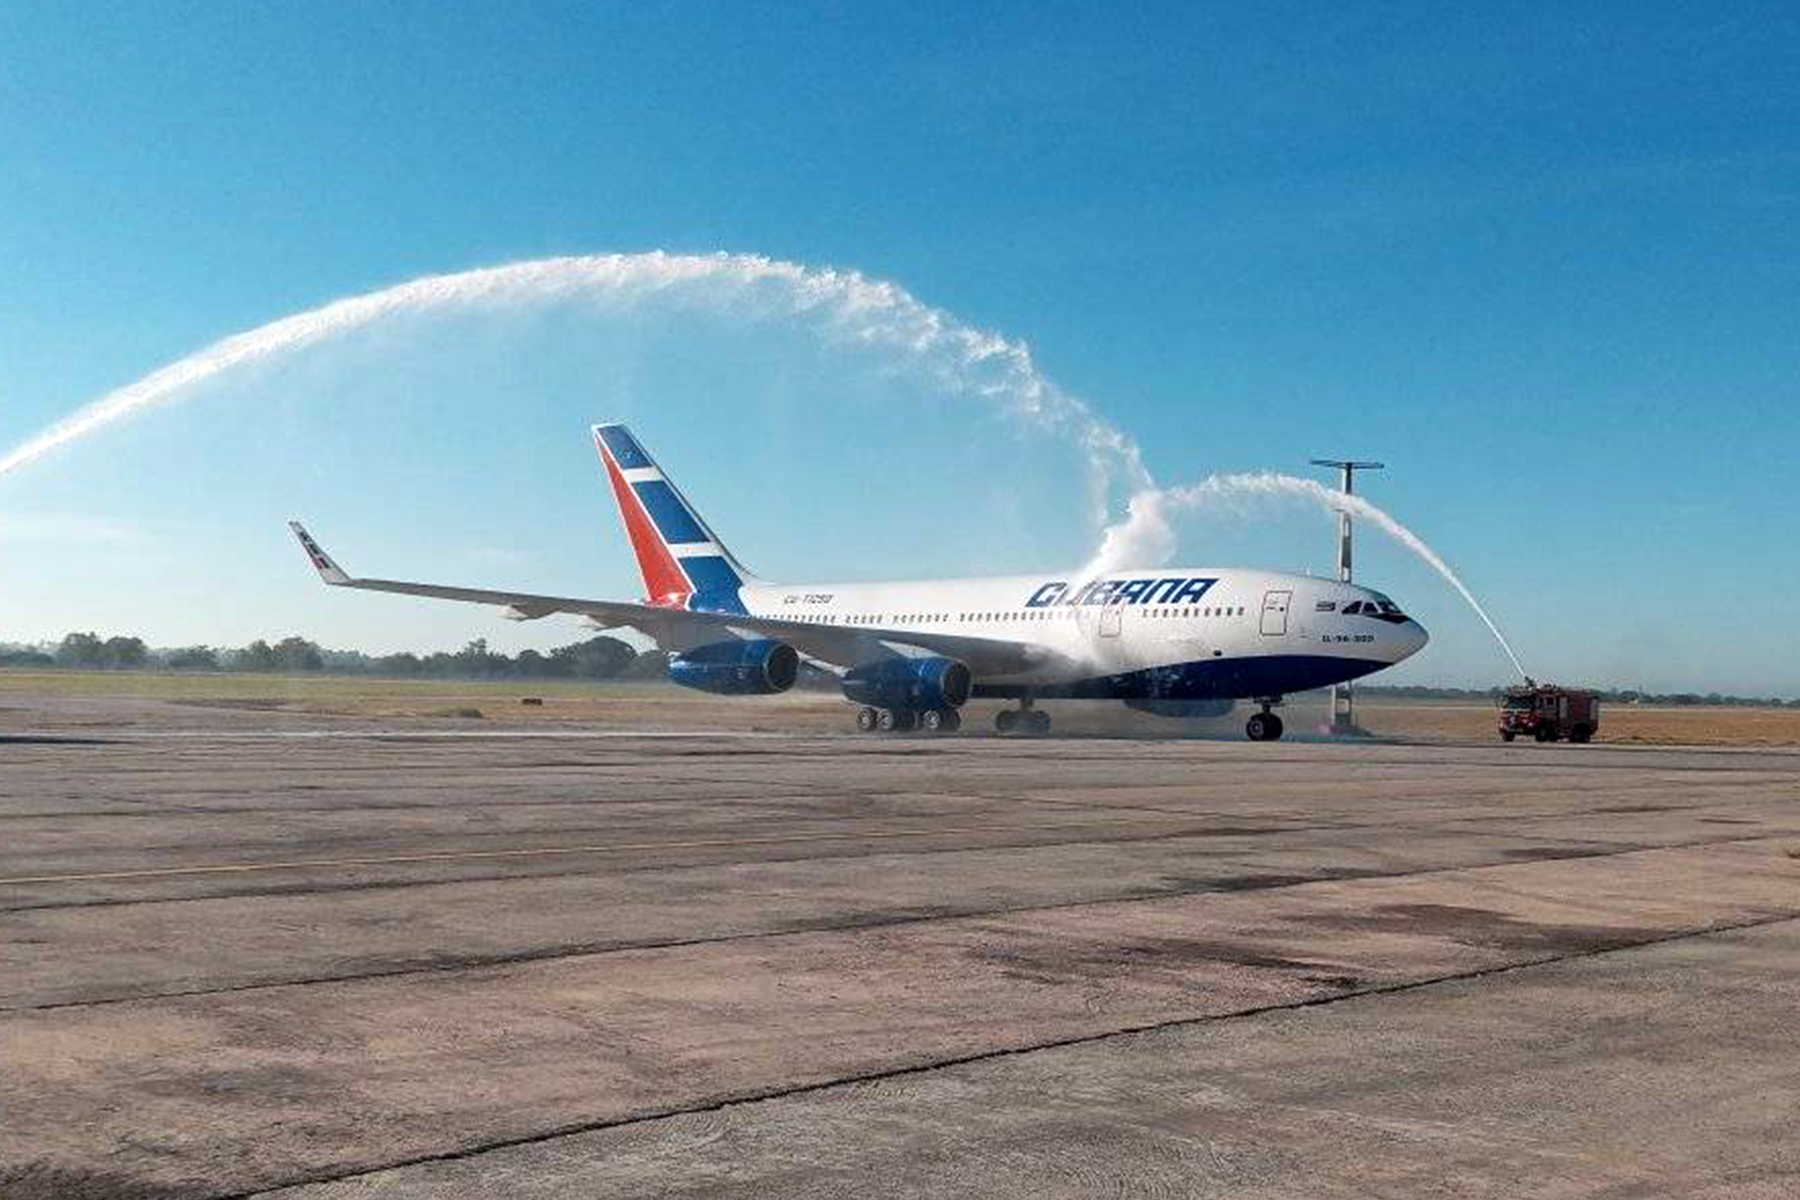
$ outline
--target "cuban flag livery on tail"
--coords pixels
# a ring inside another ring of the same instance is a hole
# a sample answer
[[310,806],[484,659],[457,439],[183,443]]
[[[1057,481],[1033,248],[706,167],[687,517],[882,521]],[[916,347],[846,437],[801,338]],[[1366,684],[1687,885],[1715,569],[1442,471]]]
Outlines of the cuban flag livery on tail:
[[740,592],[749,577],[624,425],[595,425],[593,435],[642,574],[649,603],[660,606],[747,615]]
[[1059,699],[1111,700],[1164,717],[1220,716],[1242,700],[1256,705],[1244,727],[1252,741],[1280,738],[1284,726],[1275,711],[1287,694],[1359,678],[1410,657],[1428,643],[1426,630],[1379,591],[1333,580],[1246,568],[1186,567],[1117,571],[1091,577],[1021,576],[879,582],[768,583],[746,569],[626,426],[601,423],[590,432],[643,580],[644,597],[632,602],[351,576],[296,522],[289,522],[313,566],[329,586],[490,605],[513,621],[574,614],[598,629],[634,629],[669,653],[669,677],[677,684],[719,695],[760,696],[788,690],[804,662],[834,675],[861,731],[949,733],[961,728],[963,706],[973,698],[1009,701],[994,716],[1000,734],[1048,733],[1051,719],[1039,703]]

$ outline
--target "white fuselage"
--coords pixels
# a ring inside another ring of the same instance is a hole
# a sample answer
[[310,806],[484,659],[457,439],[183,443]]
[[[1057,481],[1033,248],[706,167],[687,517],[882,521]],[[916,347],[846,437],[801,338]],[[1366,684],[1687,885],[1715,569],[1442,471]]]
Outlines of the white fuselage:
[[1134,673],[1155,672],[1166,685],[1154,695],[1262,695],[1296,691],[1362,675],[1409,657],[1427,643],[1426,631],[1378,592],[1333,580],[1241,569],[1169,568],[1115,572],[1085,580],[1037,575],[915,582],[745,586],[739,595],[750,615],[828,625],[995,638],[1037,645],[1054,652],[1039,666],[1005,675],[977,675],[977,685],[1022,686],[1051,693],[1074,685],[1071,695],[1132,695]]

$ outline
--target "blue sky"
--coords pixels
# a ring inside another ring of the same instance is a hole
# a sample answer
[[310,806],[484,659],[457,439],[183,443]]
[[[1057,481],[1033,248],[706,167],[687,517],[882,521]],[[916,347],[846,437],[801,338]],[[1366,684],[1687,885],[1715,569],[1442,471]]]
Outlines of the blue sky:
[[[1800,25],[1791,6],[1517,6],[1447,15],[1441,6],[696,5],[20,4],[0,10],[0,444],[11,446],[82,403],[224,335],[339,297],[429,274],[549,255],[648,250],[752,252],[890,278],[970,323],[1028,341],[1046,373],[1139,439],[1160,481],[1264,467],[1302,472],[1315,454],[1386,459],[1368,495],[1420,530],[1463,573],[1542,675],[1618,684],[1800,694],[1800,566],[1790,456],[1800,433]],[[1070,455],[799,328],[674,310],[618,315],[548,305],[534,312],[407,322],[209,385],[201,394],[0,479],[0,639],[52,638],[73,627],[139,631],[158,644],[301,632],[343,646],[553,645],[571,627],[499,627],[478,610],[321,592],[278,523],[296,512],[355,570],[603,595],[636,594],[583,432],[588,420],[627,417],[744,558],[776,577],[923,575],[1059,568],[1089,544]],[[1368,537],[1360,569],[1427,619],[1435,643],[1396,677],[1431,682],[1500,682],[1505,663],[1460,602],[1402,552]],[[1312,513],[1273,509],[1183,526],[1184,560],[1325,569],[1330,528]]]

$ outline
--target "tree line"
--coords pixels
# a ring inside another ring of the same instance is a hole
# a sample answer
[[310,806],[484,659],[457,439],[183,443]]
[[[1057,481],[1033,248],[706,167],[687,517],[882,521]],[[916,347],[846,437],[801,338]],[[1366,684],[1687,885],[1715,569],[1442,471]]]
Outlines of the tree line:
[[[201,645],[171,648],[150,648],[139,636],[100,636],[93,632],[71,632],[54,645],[30,646],[0,643],[0,667],[60,667],[90,670],[166,670],[204,672],[321,673],[406,678],[503,679],[658,679],[666,677],[667,655],[657,650],[639,652],[623,640],[602,635],[552,649],[547,654],[528,649],[511,656],[491,650],[484,638],[470,641],[460,651],[371,655],[360,651],[327,649],[304,637],[289,636],[272,643],[261,638],[236,649]],[[1800,699],[1746,697],[1717,693],[1655,693],[1631,689],[1597,689],[1602,702],[1677,706],[1766,707],[1800,708]],[[1362,684],[1359,694],[1423,699],[1495,700],[1504,689]],[[806,671],[805,684],[818,682]]]
[[72,632],[51,646],[0,645],[0,667],[55,667],[88,670],[162,670],[214,672],[361,674],[405,678],[516,679],[599,679],[663,677],[667,658],[659,651],[638,652],[625,641],[602,635],[555,648],[546,653],[526,648],[514,656],[492,650],[484,639],[475,639],[456,652],[369,654],[360,651],[328,649],[304,637],[288,636],[272,643],[262,638],[236,649],[202,645],[152,649],[139,636],[101,636],[91,632]]

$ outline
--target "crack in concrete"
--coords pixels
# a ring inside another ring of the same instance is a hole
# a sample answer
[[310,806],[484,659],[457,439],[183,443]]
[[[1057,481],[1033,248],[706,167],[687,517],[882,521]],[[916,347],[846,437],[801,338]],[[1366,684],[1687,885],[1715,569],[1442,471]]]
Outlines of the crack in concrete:
[[[1304,878],[1263,875],[1250,877],[1262,881],[1235,888],[1229,879],[1201,886],[1144,894],[920,914],[915,912],[746,932],[638,942],[597,942],[481,956],[467,956],[435,962],[405,964],[379,970],[250,982],[223,986],[64,1001],[33,1005],[0,1006],[0,1014],[106,1007],[114,1005],[376,980],[601,956],[610,954],[745,942],[812,934],[884,929],[952,920],[966,920],[1068,910],[1114,904],[1137,904],[1195,896],[1281,890],[1325,883],[1402,880],[1460,872],[1479,872],[1523,867],[1536,860],[1513,860],[1492,863],[1435,867],[1395,872],[1353,870]],[[1609,858],[1770,840],[1757,836],[1723,839],[1672,846],[1637,847],[1613,852],[1583,851],[1560,858]],[[505,876],[509,879],[543,877]]]
[[1248,1019],[1275,1013],[1325,1007],[1365,999],[1400,995],[1446,984],[1472,982],[1533,969],[1628,952],[1675,942],[1772,926],[1800,919],[1800,910],[1783,914],[1708,926],[1612,946],[1543,957],[1414,980],[1200,1016],[1176,1018],[945,1057],[936,1060],[855,1073],[826,1080],[748,1091],[706,1102],[582,1122],[570,1122],[529,1134],[492,1140],[436,1153],[410,1156],[387,1163],[313,1175],[247,1191],[218,1193],[195,1200],[249,1200],[299,1188],[362,1178],[415,1166],[468,1160],[497,1151],[550,1142],[560,1138],[709,1113],[866,1084],[929,1074],[937,1071],[1170,1030]]

